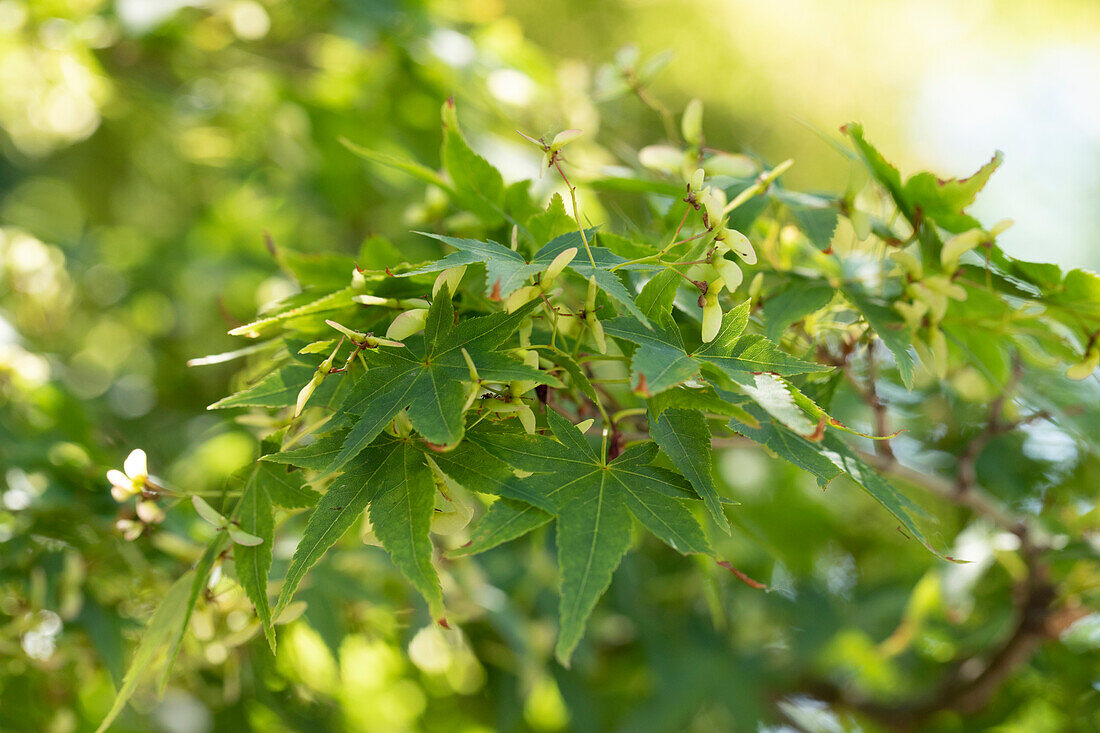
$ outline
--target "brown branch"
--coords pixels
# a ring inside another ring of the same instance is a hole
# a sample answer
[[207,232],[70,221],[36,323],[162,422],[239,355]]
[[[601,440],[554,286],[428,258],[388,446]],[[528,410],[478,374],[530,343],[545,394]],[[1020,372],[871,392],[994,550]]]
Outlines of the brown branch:
[[[1050,578],[1049,569],[1042,556],[1048,546],[1033,535],[1028,518],[1008,510],[979,484],[975,462],[990,439],[1035,421],[1049,418],[1048,414],[1040,411],[1014,421],[1004,421],[1003,409],[1022,373],[1018,360],[1013,375],[1001,396],[990,404],[988,422],[959,458],[955,477],[941,476],[902,465],[890,450],[873,453],[856,451],[861,460],[891,478],[917,487],[943,500],[966,509],[1017,536],[1027,572],[1014,590],[1015,626],[990,655],[976,655],[959,663],[935,690],[921,699],[886,703],[859,697],[832,683],[806,680],[795,689],[869,716],[890,729],[906,730],[944,709],[966,714],[983,709],[1008,679],[1031,660],[1036,651],[1049,640],[1058,638],[1069,625],[1089,612],[1076,606],[1056,608],[1057,590]],[[887,435],[886,408],[876,394],[873,356],[869,353],[868,389],[855,384],[876,414],[876,430]],[[756,445],[740,435],[713,439],[714,447]],[[850,353],[841,356],[840,366],[847,367]],[[629,438],[645,438],[642,433]]]
[[[889,729],[907,731],[940,711],[953,710],[965,715],[975,713],[985,708],[1000,689],[1021,667],[1025,666],[1044,643],[1057,638],[1076,621],[1090,613],[1088,609],[1078,605],[1055,607],[1057,592],[1049,577],[1049,568],[1041,558],[1042,550],[1028,538],[1026,530],[1019,530],[1027,572],[1013,592],[1017,619],[1012,631],[982,663],[977,655],[954,665],[954,670],[934,691],[922,699],[885,703],[860,696],[834,683],[808,680],[794,688],[825,702],[844,707],[873,719]],[[974,662],[980,665],[978,671],[970,671]]]
[[956,483],[934,474],[918,470],[905,466],[896,460],[861,451],[856,451],[858,456],[869,465],[887,475],[924,490],[942,499],[968,509],[976,514],[985,518],[1003,529],[1016,533],[1026,524],[1025,519],[1009,511],[977,484],[973,484],[964,492],[958,492]]

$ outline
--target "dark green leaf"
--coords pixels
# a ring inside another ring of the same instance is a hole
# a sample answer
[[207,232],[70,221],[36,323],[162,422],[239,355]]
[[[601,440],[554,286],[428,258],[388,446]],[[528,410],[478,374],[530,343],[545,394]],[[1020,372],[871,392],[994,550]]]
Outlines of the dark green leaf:
[[264,540],[261,544],[253,546],[234,544],[233,547],[237,578],[254,607],[273,654],[276,644],[272,620],[270,603],[267,592],[268,576],[273,558],[274,526],[273,507],[266,488],[258,476],[261,470],[275,468],[261,463],[256,468],[242,495],[237,515],[241,529]]
[[721,529],[730,535],[731,529],[721,505],[721,501],[714,481],[710,431],[702,411],[673,408],[661,412],[659,416],[650,418],[650,435],[675,466],[688,480],[703,500],[711,516]]

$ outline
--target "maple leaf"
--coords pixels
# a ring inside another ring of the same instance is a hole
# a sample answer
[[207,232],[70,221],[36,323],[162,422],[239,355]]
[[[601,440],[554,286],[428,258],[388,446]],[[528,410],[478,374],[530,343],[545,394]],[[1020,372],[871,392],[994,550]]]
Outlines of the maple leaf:
[[765,447],[784,460],[814,475],[819,486],[824,490],[837,476],[846,475],[897,518],[906,532],[935,554],[942,557],[925,537],[913,516],[928,518],[927,513],[901,493],[877,471],[870,466],[838,436],[826,433],[817,440],[811,440],[785,426],[778,420],[769,420],[766,411],[757,406],[750,405],[745,408],[756,418],[758,426],[749,426],[734,418],[728,423],[731,429]]
[[289,568],[272,618],[276,618],[285,609],[305,574],[344,534],[369,506],[370,519],[376,534],[396,565],[425,599],[434,618],[443,619],[443,603],[438,577],[432,563],[432,546],[429,535],[435,500],[435,485],[419,441],[384,436],[356,456],[346,471],[339,475],[321,499],[308,521]]
[[774,344],[761,336],[743,334],[748,321],[750,300],[725,313],[718,336],[692,353],[688,353],[679,332],[666,315],[653,329],[645,329],[633,319],[620,317],[604,323],[605,334],[639,345],[630,361],[636,391],[644,395],[656,394],[699,376],[701,368],[715,369],[736,382],[754,373],[769,372],[784,376],[825,371],[828,367],[801,360],[782,351]]
[[610,463],[595,451],[577,428],[551,409],[546,415],[556,441],[546,436],[489,431],[469,436],[499,460],[531,475],[509,479],[542,496],[543,509],[507,498],[492,504],[471,546],[453,554],[471,554],[516,537],[556,518],[558,557],[561,575],[560,627],[556,656],[566,666],[583,634],[585,624],[631,542],[632,516],[666,544],[682,553],[712,554],[708,539],[684,501],[699,499],[683,477],[651,464],[659,449],[653,441],[630,447]]
[[[593,258],[590,262],[579,231],[572,231],[555,238],[539,249],[529,262],[518,252],[495,242],[464,239],[424,232],[420,233],[455,247],[457,251],[449,254],[437,261],[402,275],[407,276],[436,272],[454,267],[482,262],[486,268],[486,295],[494,300],[504,300],[536,274],[546,270],[558,255],[574,246],[580,251],[567,266],[587,281],[591,276],[606,294],[620,304],[633,316],[644,324],[648,324],[648,319],[635,303],[633,297],[616,274],[610,269],[628,261],[606,248],[588,245]],[[656,270],[654,265],[639,263],[622,266],[619,270]],[[595,235],[595,228],[587,231],[589,239]]]
[[445,285],[429,310],[424,332],[407,338],[401,348],[382,348],[361,352],[369,367],[358,381],[341,410],[357,417],[329,468],[338,469],[374,440],[398,413],[407,408],[413,427],[428,442],[445,446],[456,445],[464,435],[464,414],[467,395],[464,381],[470,380],[470,370],[463,354],[464,349],[483,380],[491,382],[529,381],[554,386],[562,385],[556,378],[498,350],[536,304],[530,304],[510,314],[500,313],[466,320],[453,327],[453,307]]

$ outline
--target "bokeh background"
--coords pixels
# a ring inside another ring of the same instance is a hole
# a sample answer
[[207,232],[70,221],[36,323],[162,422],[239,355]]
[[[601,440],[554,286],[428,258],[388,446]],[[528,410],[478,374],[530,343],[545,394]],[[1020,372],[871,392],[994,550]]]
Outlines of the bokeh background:
[[[101,477],[135,446],[149,451],[153,470],[189,491],[217,485],[253,455],[248,429],[204,408],[226,393],[234,364],[186,368],[187,359],[240,347],[225,332],[292,290],[263,241],[304,252],[354,254],[368,237],[383,232],[415,258],[417,244],[403,234],[434,205],[410,179],[367,166],[338,142],[339,137],[436,165],[440,102],[453,94],[475,145],[512,180],[534,175],[538,157],[512,133],[579,127],[633,150],[662,137],[661,119],[632,97],[601,100],[601,69],[630,44],[645,58],[672,52],[651,93],[674,111],[695,96],[706,101],[709,144],[775,161],[794,157],[789,184],[800,189],[843,190],[851,169],[830,143],[841,123],[860,120],[881,149],[906,172],[927,167],[945,176],[968,175],[1001,148],[1006,161],[973,209],[984,221],[1017,220],[1000,241],[1011,255],[1093,268],[1100,264],[1100,5],[1093,1],[879,0],[742,2],[735,0],[372,1],[0,0],[0,730],[85,731],[105,712],[142,619],[191,548],[162,532],[153,553],[138,552],[110,530],[116,509]],[[243,598],[199,617],[182,672],[163,700],[141,695],[120,730],[600,730],[611,719],[623,730],[722,730],[769,717],[765,702],[798,682],[792,669],[841,670],[877,690],[904,689],[913,670],[901,670],[870,641],[888,636],[930,563],[918,548],[877,559],[869,553],[889,522],[852,525],[845,517],[868,508],[851,496],[827,504],[796,474],[733,452],[725,461],[755,542],[727,548],[780,591],[763,598],[742,588],[717,591],[713,578],[654,553],[630,556],[593,633],[623,649],[589,677],[532,662],[553,636],[552,621],[524,622],[530,607],[552,620],[552,569],[545,553],[489,555],[486,591],[515,598],[484,622],[496,635],[476,650],[391,610],[404,593],[379,553],[320,566],[303,620],[289,627],[278,659],[234,635],[248,614]],[[1020,683],[1029,706],[1000,710],[1020,730],[1050,730],[1077,700],[1036,674]],[[1009,580],[973,572],[955,585],[961,594],[1006,592]],[[804,729],[832,730],[830,713],[807,705],[786,711]],[[951,657],[953,640],[933,624],[920,642],[930,659]],[[1047,661],[1087,680],[1097,671],[1068,653]],[[966,539],[992,559],[1001,538],[978,527]],[[721,654],[713,635],[731,627],[743,655]],[[1059,460],[1057,444],[1028,458],[1037,474]],[[1023,490],[990,468],[1008,498],[1024,501]],[[330,596],[350,582],[363,589],[355,603]],[[674,615],[683,603],[704,604],[700,615]]]

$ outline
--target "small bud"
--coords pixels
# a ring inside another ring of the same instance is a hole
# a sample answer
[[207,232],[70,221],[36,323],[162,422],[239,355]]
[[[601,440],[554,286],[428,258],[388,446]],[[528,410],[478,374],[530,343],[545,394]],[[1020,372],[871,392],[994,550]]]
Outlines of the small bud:
[[602,324],[596,316],[594,312],[589,311],[586,315],[586,322],[591,332],[597,346],[599,353],[606,354],[607,348],[605,333]]
[[325,323],[338,331],[356,343],[362,343],[366,338],[366,334],[358,332],[346,327],[339,323],[332,320],[326,320]]
[[988,235],[990,239],[994,239],[1006,230],[1015,224],[1013,219],[1004,219],[995,224],[989,231]]
[[564,250],[556,256],[546,270],[541,279],[540,283],[544,289],[549,288],[561,273],[572,261],[576,256],[578,252],[578,247],[572,247]]
[[534,434],[536,429],[536,419],[534,414],[530,407],[525,404],[517,411],[517,415],[523,427],[528,434]]
[[639,161],[643,167],[665,173],[675,174],[680,171],[683,158],[683,151],[668,145],[651,145],[641,149],[638,154]]
[[[743,272],[734,262],[720,257],[715,257],[713,264],[714,268],[718,273],[725,287],[731,292],[735,291],[741,284],[743,279]],[[712,288],[717,293],[719,289]]]
[[945,242],[941,250],[941,264],[949,271],[954,271],[962,254],[978,246],[987,235],[981,229],[975,228],[952,237]]
[[911,279],[918,281],[923,280],[923,269],[921,261],[913,253],[906,250],[896,250],[890,253],[890,257],[902,267]]
[[125,541],[133,541],[139,538],[145,530],[145,525],[141,522],[128,519],[120,519],[115,522],[115,526],[122,534]]
[[577,139],[583,135],[582,131],[578,129],[568,129],[560,132],[554,137],[550,144],[550,151],[555,152],[559,150],[567,144]]
[[750,299],[757,299],[762,291],[763,277],[763,272],[758,272],[751,281],[748,292]]
[[724,215],[723,211],[726,204],[726,197],[723,190],[713,187],[706,188],[702,199],[702,203],[707,213],[708,221],[710,228],[714,228],[720,225]]
[[192,495],[192,503],[196,511],[200,517],[210,524],[222,530],[228,524],[228,520],[218,512],[204,499],[200,496]]
[[452,297],[456,292],[466,271],[466,265],[461,266],[449,268],[440,272],[433,286],[432,295],[433,299],[437,297],[439,291],[445,282]]
[[537,286],[524,286],[516,290],[510,294],[505,304],[505,308],[506,312],[511,313],[517,310],[531,301],[539,297],[542,293],[542,289]]
[[137,515],[142,522],[146,524],[157,524],[161,522],[165,519],[165,513],[153,500],[142,500],[137,503],[136,511]]
[[400,313],[393,321],[387,330],[386,337],[392,339],[400,341],[422,330],[425,325],[428,311],[421,309],[412,309]]
[[701,338],[704,343],[708,343],[714,340],[720,330],[723,314],[718,299],[717,293],[708,293],[705,297],[703,308]]
[[723,230],[723,240],[728,248],[747,264],[752,265],[756,264],[757,258],[755,250],[747,236],[736,230],[727,228]]
[[697,147],[701,145],[703,140],[702,127],[703,105],[701,99],[695,98],[690,101],[684,111],[681,122],[682,132],[684,139],[691,145]]
[[706,173],[703,168],[697,168],[691,176],[690,185],[692,191],[701,191],[704,186],[705,177]]
[[1080,381],[1089,377],[1096,369],[1100,364],[1100,341],[1098,341],[1088,352],[1083,360],[1071,366],[1066,370],[1065,374],[1067,378]]

